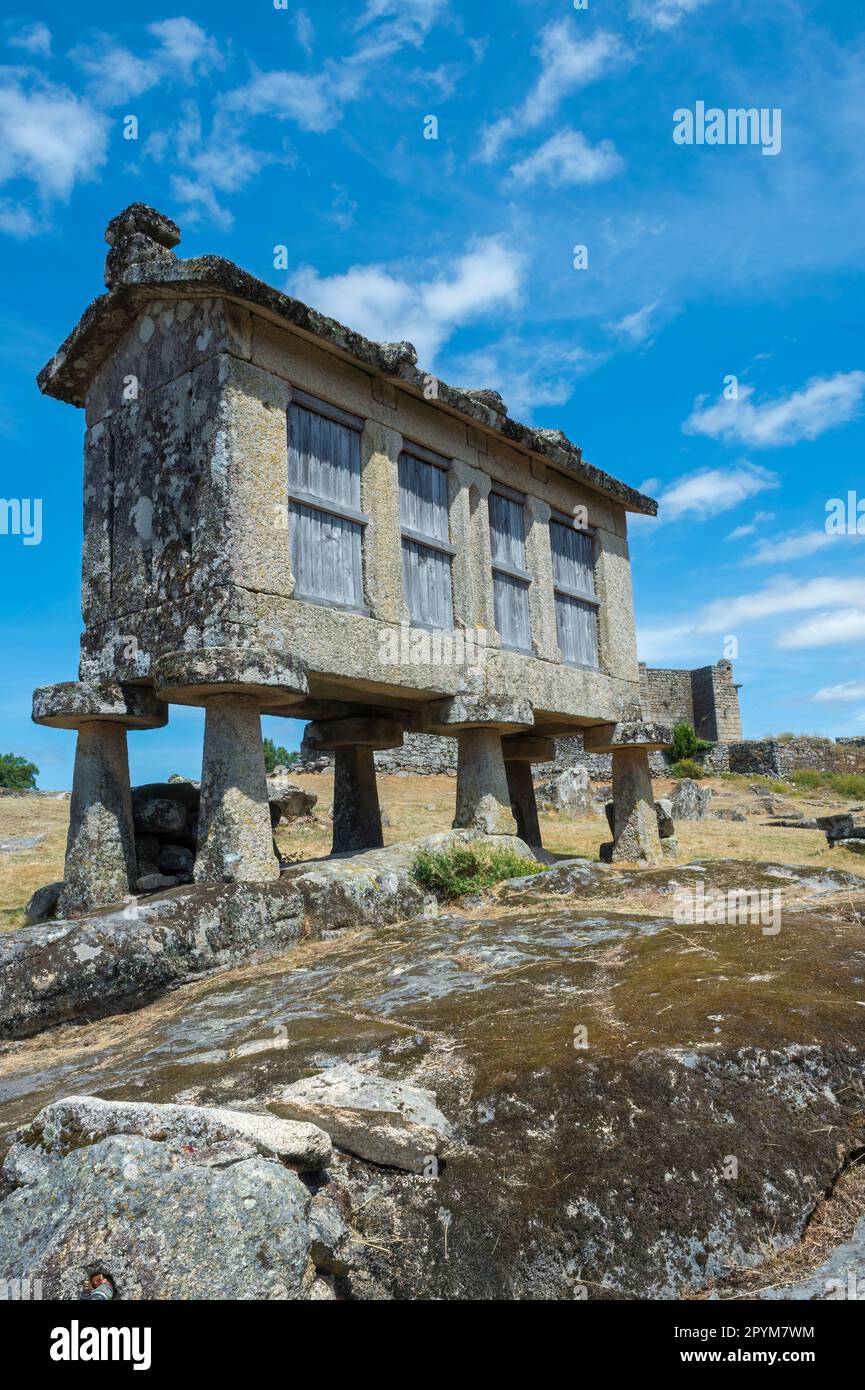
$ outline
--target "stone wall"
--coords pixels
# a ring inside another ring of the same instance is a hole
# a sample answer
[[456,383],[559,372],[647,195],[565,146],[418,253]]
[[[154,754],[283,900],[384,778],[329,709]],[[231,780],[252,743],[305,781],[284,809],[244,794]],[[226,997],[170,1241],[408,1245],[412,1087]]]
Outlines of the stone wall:
[[854,739],[838,739],[834,743],[826,739],[801,738],[792,740],[742,741],[729,746],[729,769],[751,775],[757,774],[785,777],[796,770],[811,770],[842,773],[865,773],[865,741],[859,742]]

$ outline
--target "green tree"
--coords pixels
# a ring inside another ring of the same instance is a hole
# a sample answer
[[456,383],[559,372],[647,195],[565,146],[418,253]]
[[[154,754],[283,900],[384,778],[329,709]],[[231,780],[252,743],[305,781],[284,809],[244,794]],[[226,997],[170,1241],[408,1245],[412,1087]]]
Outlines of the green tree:
[[272,773],[277,766],[290,766],[297,758],[297,753],[289,753],[284,747],[275,745],[272,739],[266,737],[263,741],[265,768],[268,775]]
[[10,753],[0,754],[0,787],[7,789],[18,790],[32,789],[36,787],[36,781],[39,771],[37,766],[20,756]]

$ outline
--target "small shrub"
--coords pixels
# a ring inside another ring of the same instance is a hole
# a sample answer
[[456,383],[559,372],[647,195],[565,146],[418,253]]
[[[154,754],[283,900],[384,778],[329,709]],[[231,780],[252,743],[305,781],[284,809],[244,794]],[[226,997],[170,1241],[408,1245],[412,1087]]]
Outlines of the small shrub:
[[484,844],[457,846],[443,852],[419,851],[410,870],[413,878],[421,887],[433,892],[440,901],[450,901],[508,879],[543,872],[546,866],[524,858],[508,848],[493,848]]
[[670,768],[670,774],[677,779],[699,779],[704,778],[708,775],[705,768],[691,759],[686,758],[675,762]]
[[0,755],[0,787],[12,790],[36,789],[36,781],[39,771],[37,766],[18,755],[7,753]]

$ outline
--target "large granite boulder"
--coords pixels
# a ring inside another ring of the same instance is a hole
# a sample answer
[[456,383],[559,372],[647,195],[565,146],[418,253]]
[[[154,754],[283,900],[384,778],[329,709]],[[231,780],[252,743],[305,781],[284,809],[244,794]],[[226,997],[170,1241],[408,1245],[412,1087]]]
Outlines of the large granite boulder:
[[309,1192],[297,1175],[280,1163],[257,1156],[243,1157],[223,1168],[173,1151],[169,1144],[133,1134],[109,1136],[59,1155],[30,1161],[29,1170],[7,1163],[6,1177],[21,1183],[0,1205],[0,1281],[18,1280],[24,1270],[31,1281],[41,1281],[43,1298],[69,1300],[80,1298],[88,1276],[99,1268],[109,1272],[122,1300],[288,1300],[303,1297],[309,1268]]
[[279,1159],[303,1171],[324,1169],[332,1159],[332,1145],[325,1131],[310,1123],[277,1118],[273,1115],[208,1106],[160,1104],[103,1099],[90,1096],[72,1096],[46,1106],[33,1121],[16,1135],[16,1142],[30,1149],[38,1148],[53,1156],[60,1156],[113,1135],[130,1134],[163,1142],[176,1154],[205,1161],[202,1156],[225,1144],[244,1143],[250,1154]]
[[268,797],[272,808],[277,806],[279,813],[276,824],[281,820],[290,821],[311,815],[318,800],[317,794],[306,790],[290,780],[285,774],[278,771],[267,778]]
[[539,785],[536,791],[536,795],[539,807],[575,817],[587,817],[593,813],[593,806],[589,773],[585,768],[575,767],[566,769],[549,780]]
[[344,1063],[297,1082],[283,1090],[268,1103],[277,1115],[310,1121],[324,1129],[339,1147],[377,1164],[422,1174],[431,1162],[446,1146],[450,1133],[448,1121],[437,1107],[435,1095],[429,1090],[361,1071]]
[[682,779],[677,785],[671,799],[672,820],[699,821],[708,817],[712,792],[710,788],[701,786],[699,782],[691,779]]

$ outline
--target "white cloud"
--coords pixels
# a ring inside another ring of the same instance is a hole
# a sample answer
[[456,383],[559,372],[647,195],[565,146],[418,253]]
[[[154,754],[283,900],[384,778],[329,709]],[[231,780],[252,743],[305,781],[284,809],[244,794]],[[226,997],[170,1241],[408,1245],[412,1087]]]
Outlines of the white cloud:
[[777,646],[788,649],[812,649],[855,642],[865,644],[865,599],[862,606],[825,610],[785,632],[778,638]]
[[217,45],[200,26],[187,18],[179,17],[150,24],[147,31],[156,42],[154,48],[143,57],[103,33],[74,49],[70,56],[88,75],[90,96],[98,104],[110,106],[135,98],[166,80],[180,78],[186,81],[222,62]]
[[313,23],[308,14],[305,10],[298,10],[294,16],[295,31],[298,43],[308,55],[312,54],[314,44],[315,32]]
[[[838,635],[848,627],[851,613],[865,627],[865,580],[826,577],[802,581],[782,575],[758,591],[736,597],[725,597],[708,604],[700,613],[695,630],[703,633],[736,631],[738,626],[778,616],[819,611],[819,616],[800,627],[786,631],[777,639],[777,645],[785,647],[826,645],[844,640],[852,640],[855,635],[851,630],[848,637]],[[832,635],[820,640],[820,627],[831,623]],[[800,640],[807,630],[807,639]]]
[[374,74],[377,91],[380,84],[383,64],[406,46],[418,46],[446,7],[445,0],[370,0],[355,28],[364,31],[355,51],[342,58],[329,60],[319,72],[310,74],[287,70],[257,72],[250,82],[228,94],[225,103],[227,109],[253,116],[265,115],[277,120],[292,120],[304,130],[314,133],[326,133],[341,121],[345,104],[370,95],[370,75]]
[[148,32],[156,38],[161,52],[160,60],[173,69],[178,68],[185,74],[191,73],[193,69],[205,70],[221,61],[217,45],[198,24],[184,16],[153,23],[148,26]]
[[800,560],[817,553],[831,545],[865,538],[861,535],[844,533],[839,535],[829,534],[823,529],[784,536],[776,540],[763,540],[746,560],[749,565],[784,563],[791,560]]
[[313,267],[302,267],[288,280],[288,292],[374,339],[387,341],[408,340],[416,345],[421,363],[427,366],[458,327],[481,314],[518,301],[522,278],[522,259],[495,237],[476,242],[455,261],[451,272],[404,277],[381,265],[354,266],[344,273],[322,277]]
[[50,56],[52,39],[50,29],[39,20],[8,40],[9,44],[39,56]]
[[849,422],[858,414],[865,388],[865,371],[858,370],[825,378],[812,378],[802,390],[756,405],[752,403],[753,386],[739,386],[739,400],[722,398],[709,406],[704,406],[705,397],[698,398],[691,415],[682,427],[685,432],[760,447],[794,444],[803,440],[814,440],[826,431]]
[[20,238],[24,238],[34,235],[38,230],[38,226],[32,214],[24,205],[12,203],[8,200],[0,200],[0,231]]
[[607,326],[610,330],[627,339],[634,345],[639,345],[645,342],[650,338],[652,331],[652,317],[661,303],[657,299],[648,303],[638,310]]
[[820,702],[833,701],[854,701],[865,698],[865,681],[848,681],[832,686],[823,687],[814,694],[813,699]]
[[149,58],[142,58],[105,35],[99,35],[92,41],[73,50],[70,56],[90,78],[89,89],[92,97],[108,107],[134,98],[158,84],[163,71],[158,63]]
[[145,151],[158,162],[164,161],[170,153],[180,166],[171,176],[171,192],[182,206],[178,214],[184,223],[196,227],[205,215],[224,228],[230,227],[234,219],[221,200],[222,194],[240,192],[263,168],[276,161],[277,157],[247,145],[236,128],[232,116],[225,112],[217,112],[208,133],[204,132],[197,107],[190,102],[184,106],[181,120],[173,131],[163,131],[149,138]]
[[760,524],[770,521],[775,520],[775,513],[762,511],[758,511],[754,516],[751,522],[740,526],[734,529],[726,538],[729,542],[745,538],[750,535],[755,534]]
[[536,410],[544,407],[564,405],[572,396],[578,379],[597,367],[604,358],[571,343],[554,340],[532,342],[531,353],[527,354],[525,341],[517,337],[506,337],[485,348],[449,359],[443,369],[444,376],[468,389],[490,388],[498,391],[507,402],[512,417],[531,421]]
[[708,0],[632,0],[630,12],[633,16],[645,20],[653,27],[663,31],[667,31],[677,26],[685,16],[692,13],[706,4]]
[[580,132],[566,128],[551,137],[532,154],[511,167],[510,174],[513,181],[530,186],[542,179],[553,187],[591,184],[609,179],[624,168],[624,161],[610,140],[604,140],[593,147]]
[[764,468],[744,462],[729,469],[708,469],[681,478],[662,491],[659,497],[658,521],[674,521],[686,516],[701,520],[729,510],[751,497],[780,485],[777,475]]
[[[745,594],[721,597],[705,605],[689,625],[673,625],[666,616],[655,628],[639,628],[640,659],[654,661],[693,652],[703,644],[701,639],[731,633],[741,634],[754,625],[780,619],[770,637],[776,647],[788,650],[802,650],[849,644],[859,649],[865,639],[865,579],[852,580],[848,577],[823,577],[802,582],[790,576],[780,576],[759,590]],[[829,686],[815,698],[836,698]],[[860,699],[861,688],[854,693],[852,684],[849,699]]]
[[[108,119],[66,88],[8,71],[0,79],[0,184],[15,178],[29,179],[34,183],[42,200],[67,199],[76,183],[92,178],[105,161],[108,133]],[[17,235],[26,233],[26,210],[19,208],[8,212]]]
[[505,143],[517,135],[536,129],[553,115],[565,97],[627,60],[628,56],[619,36],[603,30],[596,31],[590,38],[585,36],[571,18],[562,18],[547,25],[541,32],[538,53],[542,70],[534,85],[519,107],[485,128],[482,134],[481,158],[487,162],[494,160]]
[[323,74],[306,74],[288,71],[258,73],[247,85],[230,93],[226,100],[227,109],[240,111],[252,116],[267,115],[279,120],[292,120],[303,129],[315,133],[323,133],[333,128],[340,120],[342,113],[342,103],[332,82]]
[[361,29],[381,20],[393,20],[403,28],[404,32],[427,33],[442,16],[448,7],[448,0],[368,0],[356,27]]

